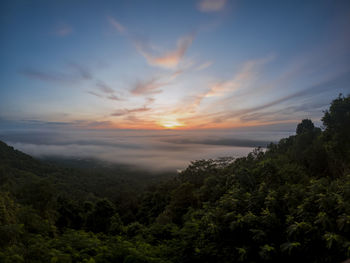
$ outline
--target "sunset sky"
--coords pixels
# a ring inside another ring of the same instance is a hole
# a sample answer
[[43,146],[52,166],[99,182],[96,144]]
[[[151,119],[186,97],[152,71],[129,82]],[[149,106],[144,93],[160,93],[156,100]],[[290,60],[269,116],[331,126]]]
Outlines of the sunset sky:
[[0,122],[3,128],[16,123],[68,126],[89,129],[186,129],[228,128],[277,124],[296,123],[305,117],[318,121],[329,104],[340,93],[349,94],[350,87],[350,1],[232,1],[228,0],[168,1],[135,0],[113,1],[15,1],[0,2],[1,76],[0,97]]

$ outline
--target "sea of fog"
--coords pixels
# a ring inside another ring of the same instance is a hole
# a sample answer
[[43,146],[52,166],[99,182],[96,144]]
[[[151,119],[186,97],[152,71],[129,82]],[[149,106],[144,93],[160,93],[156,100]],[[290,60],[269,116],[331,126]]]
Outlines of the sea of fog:
[[244,128],[225,130],[201,130],[191,131],[169,130],[152,131],[148,130],[90,130],[68,129],[0,129],[0,139],[15,148],[38,158],[49,157],[76,158],[93,158],[109,162],[132,165],[153,170],[165,170],[184,169],[192,160],[226,157],[240,157],[247,154],[257,147],[265,147],[268,143],[277,141],[282,138],[293,134],[293,125],[278,126],[271,126]]

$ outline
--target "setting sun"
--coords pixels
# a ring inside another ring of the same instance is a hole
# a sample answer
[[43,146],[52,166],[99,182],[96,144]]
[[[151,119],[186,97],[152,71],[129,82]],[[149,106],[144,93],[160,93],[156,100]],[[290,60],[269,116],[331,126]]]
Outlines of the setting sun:
[[165,128],[172,129],[179,127],[184,126],[184,124],[179,122],[176,120],[166,119],[168,120],[162,120],[160,123],[161,126]]

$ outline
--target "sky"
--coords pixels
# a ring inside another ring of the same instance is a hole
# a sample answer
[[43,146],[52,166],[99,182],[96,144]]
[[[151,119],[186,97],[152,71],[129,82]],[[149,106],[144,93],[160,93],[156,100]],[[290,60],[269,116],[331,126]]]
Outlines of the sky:
[[[6,0],[0,2],[0,133],[8,135],[14,130],[26,132],[34,130],[42,132],[46,129],[73,131],[115,131],[119,136],[125,131],[137,131],[142,135],[149,131],[184,132],[202,131],[220,139],[227,139],[230,131],[241,139],[255,140],[262,132],[266,135],[261,140],[278,139],[286,127],[294,127],[301,119],[308,118],[319,124],[324,111],[339,93],[350,94],[350,1],[345,0],[289,1],[192,0],[176,1],[129,0],[121,1],[76,1]],[[233,131],[248,128],[257,135],[244,136]],[[268,135],[265,127],[274,127]]]

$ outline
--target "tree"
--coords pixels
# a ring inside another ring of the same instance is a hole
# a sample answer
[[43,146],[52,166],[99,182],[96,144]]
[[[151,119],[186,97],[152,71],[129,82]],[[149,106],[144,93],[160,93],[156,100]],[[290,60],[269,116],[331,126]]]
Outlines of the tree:
[[87,228],[92,231],[97,233],[100,232],[106,232],[110,229],[113,215],[115,215],[115,208],[113,203],[107,199],[102,199],[98,201],[97,201],[94,207],[94,210],[88,215],[87,220]]
[[337,172],[337,175],[347,173],[350,171],[350,94],[346,97],[340,94],[338,98],[333,101],[329,109],[325,113],[322,119],[323,123],[325,127],[324,136],[326,143],[326,148],[328,153],[330,157],[330,161],[333,170]]
[[301,120],[303,121],[297,125],[296,133],[297,135],[307,132],[312,132],[314,129],[315,128],[313,122],[309,119],[303,119],[305,120]]

